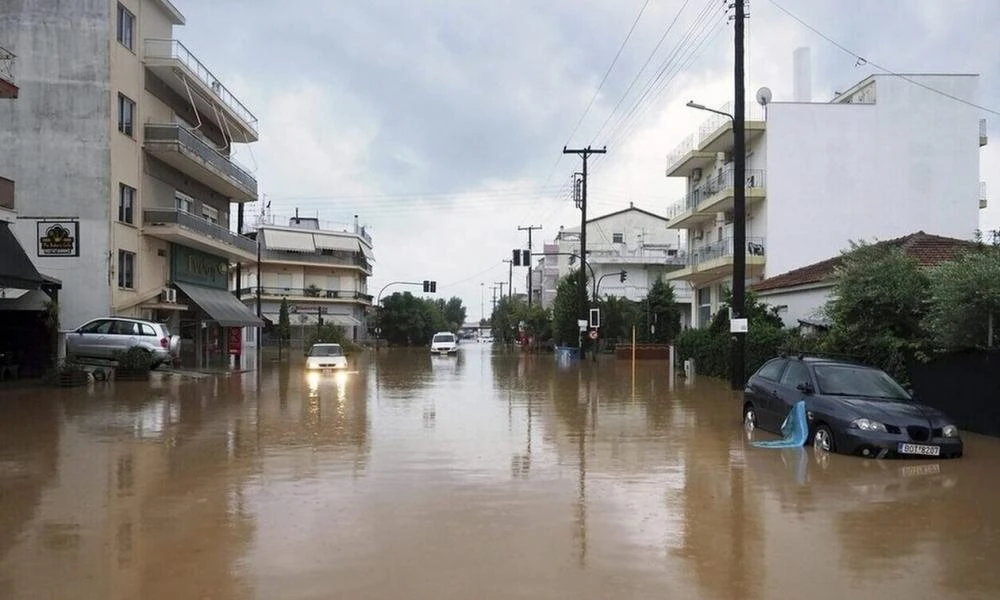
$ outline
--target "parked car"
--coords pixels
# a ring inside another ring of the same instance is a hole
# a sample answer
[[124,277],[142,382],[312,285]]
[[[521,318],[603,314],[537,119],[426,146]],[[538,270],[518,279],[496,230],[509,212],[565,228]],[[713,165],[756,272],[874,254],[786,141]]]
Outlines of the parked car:
[[117,317],[108,317],[91,320],[66,335],[66,348],[67,358],[114,360],[118,353],[137,347],[148,351],[151,356],[151,364],[154,369],[164,363],[171,362],[177,357],[180,347],[180,336],[171,335],[166,324],[137,319]]
[[745,389],[743,411],[744,426],[749,430],[757,428],[777,433],[793,405],[800,400],[805,400],[810,442],[817,448],[826,451],[874,457],[898,456],[961,457],[963,452],[963,443],[957,428],[946,415],[936,409],[919,403],[883,370],[846,361],[810,356],[784,356],[768,361],[750,377]]
[[347,358],[340,344],[332,343],[318,343],[312,345],[308,353],[306,361],[306,370],[318,370],[333,369],[342,370],[348,368],[348,363]]
[[431,354],[449,355],[458,353],[458,340],[454,333],[448,332],[439,332],[434,334],[431,343]]

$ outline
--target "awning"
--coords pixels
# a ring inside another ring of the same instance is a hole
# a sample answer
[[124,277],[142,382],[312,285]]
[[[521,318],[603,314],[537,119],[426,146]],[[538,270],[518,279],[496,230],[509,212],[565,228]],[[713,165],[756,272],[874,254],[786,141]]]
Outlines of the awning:
[[355,252],[359,251],[359,243],[357,239],[353,237],[347,237],[325,234],[313,233],[316,247],[322,249],[337,250],[342,251]]
[[286,251],[309,252],[311,253],[316,251],[312,233],[307,231],[298,232],[269,229],[263,230],[265,247],[270,250],[281,250]]
[[366,259],[371,262],[375,261],[373,252],[365,243],[360,243],[360,247]]
[[263,326],[263,322],[230,292],[226,290],[215,289],[202,286],[179,282],[173,282],[176,286],[215,321],[220,325],[226,327]]
[[23,289],[39,289],[46,282],[42,275],[37,270],[9,227],[8,223],[0,221],[0,287]]

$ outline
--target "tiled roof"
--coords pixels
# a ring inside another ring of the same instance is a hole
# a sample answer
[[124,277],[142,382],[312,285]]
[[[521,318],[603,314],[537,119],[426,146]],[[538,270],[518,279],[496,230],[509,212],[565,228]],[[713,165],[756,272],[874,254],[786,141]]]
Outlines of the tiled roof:
[[[915,258],[921,266],[933,266],[951,259],[977,246],[974,242],[928,234],[922,231],[907,236],[876,243],[875,246],[891,246],[901,248],[907,256]],[[768,291],[832,281],[835,269],[842,260],[842,256],[837,256],[769,278],[751,286],[751,290],[757,292]]]

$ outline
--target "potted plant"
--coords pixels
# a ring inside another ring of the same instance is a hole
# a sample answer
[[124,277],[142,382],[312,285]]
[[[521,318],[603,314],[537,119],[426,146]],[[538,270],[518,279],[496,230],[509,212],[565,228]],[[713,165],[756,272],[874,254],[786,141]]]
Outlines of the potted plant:
[[319,297],[321,291],[319,287],[314,284],[310,284],[309,286],[304,289],[305,296],[310,297]]
[[143,380],[148,379],[152,363],[152,354],[147,350],[140,347],[133,347],[116,355],[117,365],[115,372],[115,378],[121,380]]

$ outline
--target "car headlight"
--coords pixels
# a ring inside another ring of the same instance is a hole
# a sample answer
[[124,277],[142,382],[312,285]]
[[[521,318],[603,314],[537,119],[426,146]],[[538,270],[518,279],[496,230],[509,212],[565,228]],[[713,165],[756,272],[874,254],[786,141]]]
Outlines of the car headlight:
[[942,428],[942,435],[947,438],[956,438],[960,435],[957,427],[949,424]]
[[863,431],[886,432],[886,427],[882,423],[865,418],[860,418],[851,422],[850,426]]

